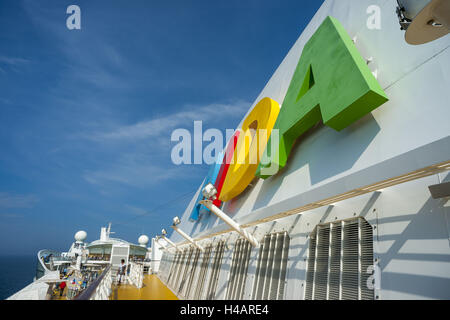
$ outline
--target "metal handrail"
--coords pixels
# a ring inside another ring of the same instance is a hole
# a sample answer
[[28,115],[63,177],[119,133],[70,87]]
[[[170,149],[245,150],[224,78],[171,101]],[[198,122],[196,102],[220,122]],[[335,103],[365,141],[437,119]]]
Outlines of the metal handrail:
[[37,256],[39,262],[44,269],[48,271],[52,271],[46,265],[42,259],[44,256],[46,254],[54,256],[59,256],[60,254],[60,252],[55,251],[47,249],[43,249],[43,250],[38,251]]
[[73,299],[74,300],[89,300],[96,291],[96,290],[102,281],[106,274],[107,274],[111,267],[111,265],[108,265],[103,271],[101,275],[96,279],[92,283],[89,287],[84,290]]
[[130,282],[138,288],[142,288],[143,284],[144,263],[132,262],[130,260],[129,264],[130,266],[130,270],[128,278]]

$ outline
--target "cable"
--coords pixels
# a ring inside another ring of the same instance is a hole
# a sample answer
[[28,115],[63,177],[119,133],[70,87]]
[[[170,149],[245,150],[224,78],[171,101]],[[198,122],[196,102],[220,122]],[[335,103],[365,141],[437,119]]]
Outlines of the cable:
[[150,210],[144,213],[130,219],[122,222],[114,223],[115,226],[122,226],[126,225],[135,220],[142,217],[146,216],[150,214],[155,213],[156,210],[167,205],[175,202],[182,199],[187,196],[192,194],[193,193],[194,193],[198,190],[196,190],[186,193],[179,196],[174,199],[171,199],[170,201],[160,204],[156,206]]

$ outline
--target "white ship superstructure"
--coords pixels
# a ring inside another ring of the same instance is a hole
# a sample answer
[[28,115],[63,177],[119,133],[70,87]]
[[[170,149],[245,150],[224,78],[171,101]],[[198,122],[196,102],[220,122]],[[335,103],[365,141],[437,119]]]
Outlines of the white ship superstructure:
[[[255,178],[241,194],[208,212],[201,207],[197,220],[192,219],[192,214],[201,199],[206,206],[209,190],[202,191],[208,181],[204,182],[180,219],[178,227],[205,250],[200,250],[175,231],[171,239],[183,251],[164,253],[159,276],[181,299],[292,299],[450,299],[450,175],[450,92],[450,38],[443,18],[438,24],[431,10],[449,18],[450,10],[446,1],[416,1],[328,0],[323,4],[264,88],[250,110],[266,97],[278,101],[282,113],[289,86],[305,46],[329,16],[339,21],[388,98],[387,102],[339,132],[321,122],[297,140],[282,171],[266,179]],[[420,45],[412,45],[405,41],[405,31],[400,29],[397,7],[400,13],[409,17],[407,37],[410,43],[415,36]],[[331,54],[328,69],[331,74],[337,69]],[[416,34],[417,23],[422,23],[423,30],[432,34]],[[419,21],[423,11],[430,17],[424,22]],[[379,28],[373,22],[378,13],[381,20]],[[432,28],[439,28],[439,37],[434,37]],[[319,75],[315,74],[316,86]]]
[[67,282],[67,288],[63,295],[64,299],[107,299],[111,296],[113,284],[117,276],[118,269],[121,264],[121,260],[125,260],[125,265],[130,268],[127,274],[127,282],[132,283],[137,287],[142,286],[142,282],[144,273],[150,273],[158,271],[161,246],[153,246],[153,250],[147,247],[150,239],[145,235],[141,235],[138,239],[139,244],[134,244],[118,238],[111,237],[111,223],[106,227],[101,227],[100,239],[90,242],[86,242],[87,235],[86,231],[79,231],[74,235],[75,240],[67,252],[59,252],[52,250],[40,250],[37,254],[37,260],[36,277],[32,283],[7,299],[12,300],[47,300],[57,298],[53,291],[57,290],[56,286],[63,282]]
[[[44,298],[50,282],[59,280],[60,269],[70,265],[75,271],[90,265],[99,268],[102,279],[96,284],[103,292],[89,295],[89,299],[108,299],[111,294],[112,278],[122,259],[129,263],[131,257],[149,257],[153,264],[148,266],[178,298],[200,300],[228,299],[243,300],[327,300],[450,299],[450,36],[450,1],[326,0],[295,43],[253,104],[237,129],[243,129],[265,121],[284,134],[280,150],[285,151],[281,171],[266,175],[259,171],[240,175],[237,165],[214,164],[184,212],[168,216],[166,228],[173,222],[174,233],[169,238],[165,230],[151,240],[151,252],[145,248],[149,238],[141,237],[140,246],[110,237],[110,228],[102,228],[100,240],[86,244],[84,233],[77,233],[76,240],[67,254],[59,254],[44,250],[38,254],[39,268],[36,282],[10,298]],[[141,289],[143,269],[136,268],[129,281]],[[260,117],[259,108],[268,109],[266,118]],[[363,93],[356,98],[351,95],[358,89]],[[319,95],[327,99],[312,104]]]

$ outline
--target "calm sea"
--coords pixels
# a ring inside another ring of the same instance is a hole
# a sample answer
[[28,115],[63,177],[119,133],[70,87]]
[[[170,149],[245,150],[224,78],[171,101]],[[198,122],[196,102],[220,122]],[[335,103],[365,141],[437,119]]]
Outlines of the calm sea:
[[32,282],[35,275],[37,258],[35,254],[30,256],[0,256],[0,300],[3,300],[20,290]]

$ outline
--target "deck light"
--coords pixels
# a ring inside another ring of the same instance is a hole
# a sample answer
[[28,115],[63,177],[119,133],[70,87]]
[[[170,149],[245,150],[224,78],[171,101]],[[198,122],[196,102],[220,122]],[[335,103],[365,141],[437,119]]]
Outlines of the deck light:
[[174,226],[180,224],[181,222],[178,216],[177,216],[173,218],[173,224]]
[[205,205],[212,212],[218,217],[249,241],[253,246],[258,247],[259,243],[255,238],[232,219],[225,213],[212,203],[214,198],[207,198],[206,195],[211,195],[214,197],[215,193],[217,192],[212,184],[208,184],[202,191],[203,195],[208,199],[199,201],[199,203]]
[[157,237],[156,235],[155,240],[160,246],[161,248],[162,246],[163,250],[167,250],[167,249],[164,245],[159,242],[159,239],[161,239],[158,235]]
[[164,229],[162,229],[162,235],[161,237],[169,244],[176,249],[176,250],[181,252],[182,251],[179,247],[166,237],[167,233],[168,232]]
[[173,221],[174,221],[173,225],[171,227],[176,231],[184,238],[195,246],[203,252],[204,250],[204,248],[197,244],[193,238],[192,238],[184,232],[179,228],[176,226],[180,223],[180,219],[178,217],[174,217]]

